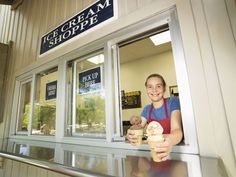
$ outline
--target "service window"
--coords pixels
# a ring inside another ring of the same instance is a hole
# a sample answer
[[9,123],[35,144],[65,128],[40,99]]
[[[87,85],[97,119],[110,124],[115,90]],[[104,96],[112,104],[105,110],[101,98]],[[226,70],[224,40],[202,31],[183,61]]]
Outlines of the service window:
[[166,98],[176,96],[174,97],[178,97],[178,86],[176,78],[176,74],[173,57],[171,43],[170,32],[167,25],[166,25],[153,32],[148,32],[137,37],[131,41],[127,40],[118,44],[119,58],[120,91],[121,101],[120,107],[121,111],[121,116],[123,128],[122,134],[125,135],[127,130],[130,126],[129,122],[132,115],[140,116],[145,106],[152,103],[148,97],[145,85],[145,81],[148,76],[155,73],[162,75],[166,83],[165,95],[163,96]]
[[[162,105],[158,111],[157,109],[150,115],[156,114],[154,118],[163,119],[167,117],[171,118],[171,110],[181,109],[182,121],[181,123],[184,136],[181,143],[173,147],[173,152],[185,152],[198,153],[197,139],[189,87],[188,78],[183,47],[179,25],[175,10],[171,11],[163,15],[163,16],[150,18],[145,22],[133,25],[132,27],[125,29],[116,38],[111,40],[109,45],[109,49],[112,49],[113,69],[115,82],[113,82],[115,93],[115,120],[114,140],[125,139],[125,136],[130,125],[130,119],[133,115],[137,116],[141,116],[145,106],[148,105],[151,107],[151,101],[147,94],[148,89],[146,88],[145,83],[148,76],[152,74],[159,74],[164,78],[166,85],[164,91],[164,98],[168,98],[169,102],[169,107],[167,106]],[[143,115],[147,118],[149,117],[151,108],[147,108]],[[149,94],[155,98],[159,94],[158,92],[154,92]],[[157,87],[151,89],[157,90]]]
[[43,135],[55,135],[55,131],[56,111],[56,107],[57,89],[58,71],[57,67],[40,73],[36,75],[35,81],[34,98],[33,116],[32,121],[32,134]]
[[17,125],[16,129],[17,133],[26,133],[28,132],[30,116],[30,107],[31,95],[32,79],[21,82],[20,87],[19,103],[18,114]]
[[[88,56],[68,63],[67,70],[67,74],[68,100],[68,106],[67,135],[71,135],[87,137],[96,137],[105,138],[106,129],[105,108],[105,103],[104,80],[104,55],[99,53],[94,55]],[[71,94],[72,99],[69,98]],[[69,110],[71,106],[72,110]]]

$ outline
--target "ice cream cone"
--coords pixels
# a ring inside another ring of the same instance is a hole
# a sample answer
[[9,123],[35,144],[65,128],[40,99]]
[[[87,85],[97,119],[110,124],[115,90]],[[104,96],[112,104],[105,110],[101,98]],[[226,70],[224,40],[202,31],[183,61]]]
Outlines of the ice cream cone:
[[162,161],[161,160],[158,156],[158,153],[154,150],[157,143],[160,142],[164,141],[163,135],[156,135],[152,136],[149,136],[148,139],[148,143],[150,150],[151,156],[153,160],[153,161],[158,162]]

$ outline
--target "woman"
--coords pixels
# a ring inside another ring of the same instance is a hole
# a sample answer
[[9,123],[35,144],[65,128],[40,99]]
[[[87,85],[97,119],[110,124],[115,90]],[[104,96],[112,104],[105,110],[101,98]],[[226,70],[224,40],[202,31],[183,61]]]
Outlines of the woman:
[[[148,105],[146,105],[141,115],[141,126],[144,127],[148,123],[152,121],[157,121],[163,126],[164,132],[165,141],[156,144],[155,150],[158,154],[158,155],[163,161],[167,160],[168,156],[172,149],[172,146],[177,144],[181,141],[183,136],[182,127],[181,115],[179,99],[176,97],[164,98],[164,93],[166,89],[166,84],[162,76],[158,74],[150,74],[147,79],[145,83],[147,94],[150,99],[152,103]],[[137,137],[131,132],[133,131],[128,131],[127,137],[131,144],[135,144]],[[132,119],[130,122],[134,122]]]

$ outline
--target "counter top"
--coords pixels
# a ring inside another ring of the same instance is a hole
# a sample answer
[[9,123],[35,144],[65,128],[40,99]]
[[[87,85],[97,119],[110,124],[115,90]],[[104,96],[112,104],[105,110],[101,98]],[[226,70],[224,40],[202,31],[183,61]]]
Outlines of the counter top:
[[170,157],[166,162],[153,162],[149,151],[132,150],[101,147],[96,147],[79,145],[33,141],[3,140],[0,156],[2,157],[11,159],[61,173],[71,176],[117,176],[126,177],[130,176],[135,177],[153,177],[151,176],[160,177],[227,177],[223,165],[219,159],[215,158],[201,157],[197,155],[176,153],[171,153]]

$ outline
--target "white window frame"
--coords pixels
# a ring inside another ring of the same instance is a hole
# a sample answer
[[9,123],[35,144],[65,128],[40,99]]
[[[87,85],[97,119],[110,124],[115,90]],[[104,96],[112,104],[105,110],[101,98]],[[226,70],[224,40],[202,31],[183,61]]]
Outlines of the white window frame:
[[[58,59],[38,67],[34,68],[30,68],[29,71],[24,73],[20,75],[16,78],[16,82],[14,90],[14,96],[13,100],[17,100],[13,102],[11,118],[11,122],[9,134],[9,138],[13,138],[38,140],[53,141],[60,139],[57,134],[54,136],[38,135],[34,135],[30,132],[32,132],[33,107],[34,103],[35,85],[36,75],[42,72],[50,69],[56,67],[58,67],[58,87],[64,88],[62,85],[63,76],[60,80],[59,73],[61,76],[61,72],[66,71],[62,69],[65,64],[64,62],[60,63],[58,57]],[[30,80],[31,80],[32,87],[31,88],[30,114],[29,121],[28,130],[27,132],[17,131],[18,118],[19,112],[20,103],[21,85]],[[59,118],[63,119],[66,117],[63,114],[65,110],[63,109],[57,109],[56,112],[56,118],[61,119]],[[58,126],[56,120],[56,130],[60,136],[63,136],[59,133],[66,131],[60,126],[64,123],[60,121]],[[61,98],[56,100],[56,106],[60,105],[65,102],[61,102]],[[58,94],[58,88],[57,90],[57,96]],[[24,136],[22,138],[22,135],[26,135]],[[65,98],[63,95],[63,99]],[[65,107],[63,104],[63,108]],[[59,70],[60,67],[60,72]],[[63,134],[64,137],[64,132]]]
[[[118,58],[118,51],[117,53],[118,44],[128,39],[149,31],[163,25],[168,24],[171,36],[173,53],[176,72],[177,82],[178,83],[181,107],[182,118],[184,135],[185,135],[185,145],[179,145],[173,147],[173,152],[179,152],[199,154],[197,137],[192,103],[190,93],[187,71],[181,36],[180,29],[178,22],[176,10],[177,9],[173,8],[161,14],[148,19],[141,22],[121,31],[117,37],[109,41],[108,50],[113,50],[113,58],[115,77],[116,83],[115,81],[116,104],[115,112],[116,118],[116,124],[121,126],[120,124],[121,114],[120,99],[119,90],[120,92],[119,85],[119,64],[117,64]],[[116,125],[116,129],[112,136],[114,140],[115,138],[121,136],[121,128]]]
[[[33,89],[32,91],[33,87],[33,78],[31,77],[26,78],[28,77],[25,78],[25,79],[18,81],[17,82],[18,89],[19,93],[17,94],[19,94],[17,102],[18,103],[17,106],[16,122],[14,128],[15,126],[15,130],[16,134],[21,135],[27,135],[29,131],[30,127],[31,118],[32,112],[32,95]],[[19,131],[17,127],[18,127],[18,125],[20,117],[20,109],[22,105],[21,100],[22,94],[21,96],[22,90],[22,86],[27,83],[30,82],[31,82],[31,91],[30,96],[31,94],[30,99],[30,109],[29,118],[28,131]]]
[[[17,100],[13,105],[12,119],[10,137],[16,138],[16,122],[18,106],[20,82],[27,78],[32,78],[32,104],[31,109],[33,109],[33,105],[35,86],[35,78],[36,74],[48,69],[58,66],[58,84],[57,95],[61,95],[57,99],[56,104],[57,108],[56,113],[56,132],[55,136],[43,136],[31,135],[31,131],[29,131],[27,138],[35,140],[54,141],[68,143],[74,143],[101,146],[105,146],[130,149],[138,149],[125,142],[121,135],[121,129],[122,131],[120,116],[120,112],[119,77],[118,73],[119,67],[116,62],[118,56],[117,45],[123,41],[154,29],[165,24],[169,23],[169,29],[171,34],[174,59],[176,70],[176,75],[179,88],[180,100],[183,119],[183,127],[186,141],[186,145],[182,146],[176,146],[173,148],[173,152],[198,153],[198,145],[194,118],[193,109],[190,92],[186,65],[180,31],[175,6],[173,8],[142,21],[127,27],[112,34],[106,36],[89,44],[79,48],[69,53],[50,61],[36,64],[26,71],[16,79],[16,83],[14,95],[14,100]],[[67,102],[66,76],[67,62],[77,59],[77,58],[82,59],[96,54],[96,52],[104,54],[104,87],[106,94],[105,100],[106,130],[106,140],[102,139],[96,140],[93,138],[65,137],[66,128]],[[139,149],[148,150],[147,145],[141,145]],[[113,85],[112,79],[116,85]],[[114,98],[113,92],[116,94]],[[116,70],[113,72],[112,68]]]
[[[74,60],[73,63],[73,68],[74,66],[73,73],[72,72],[74,78],[73,82],[73,86],[72,95],[73,95],[72,102],[72,136],[84,137],[89,138],[100,138],[104,139],[106,137],[105,133],[104,135],[97,136],[93,134],[90,134],[86,133],[86,136],[82,135],[81,133],[77,133],[75,132],[76,118],[76,100],[77,94],[76,85],[78,77],[78,75],[76,67],[79,62],[86,60],[97,55],[102,54],[104,55],[104,50],[100,49],[102,50],[100,50],[96,52],[89,53],[88,55],[82,57],[78,57],[78,59]],[[103,70],[103,66],[101,65],[99,65],[101,70],[101,83],[103,84],[101,89],[104,89],[104,78],[103,80],[104,75]],[[105,64],[105,60],[104,61],[104,66]],[[106,102],[106,99],[103,100]],[[89,68],[92,69],[94,68]],[[106,108],[105,111],[106,113]],[[106,116],[105,119],[107,118]],[[105,56],[103,57],[105,58]],[[96,67],[98,67],[97,65]],[[71,109],[70,107],[69,109]],[[107,128],[107,125],[106,126]]]

